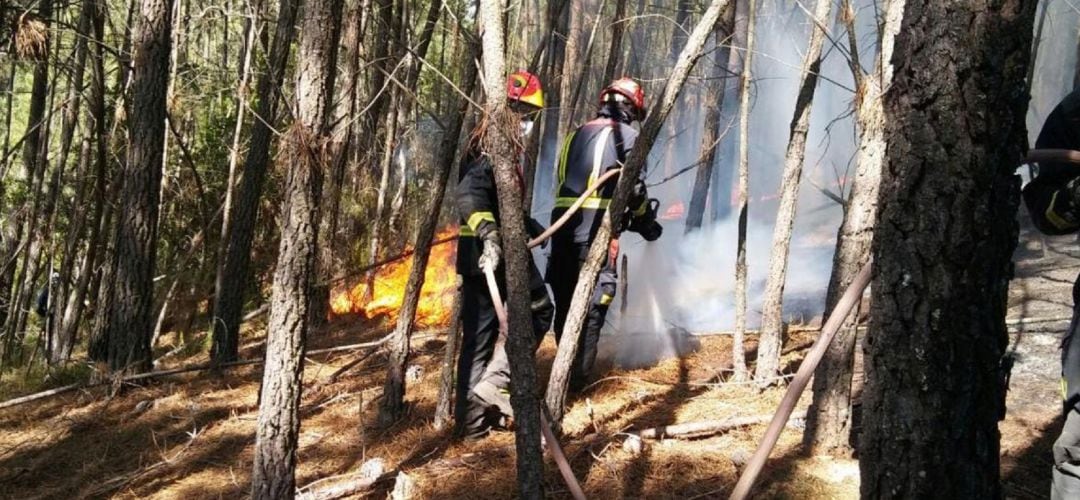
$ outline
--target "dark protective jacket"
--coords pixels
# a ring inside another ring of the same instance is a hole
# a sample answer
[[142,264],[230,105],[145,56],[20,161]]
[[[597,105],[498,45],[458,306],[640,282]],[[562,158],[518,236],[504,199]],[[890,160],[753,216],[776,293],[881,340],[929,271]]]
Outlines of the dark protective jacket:
[[[1024,188],[1023,196],[1034,223],[1039,230],[1047,234],[1056,235],[1068,234],[1080,230],[1080,221],[1077,217],[1080,212],[1080,207],[1075,207],[1072,198],[1065,189],[1067,184],[1080,176],[1080,165],[1057,162],[1041,162],[1038,167],[1038,175]],[[1080,89],[1068,95],[1048,116],[1036,141],[1036,149],[1059,149],[1080,150]]]
[[[639,133],[628,124],[628,120],[620,119],[613,113],[602,109],[600,116],[578,128],[564,140],[557,167],[557,187],[555,203],[551,216],[552,223],[560,218],[573,203],[602,175],[612,168],[621,168]],[[565,248],[569,245],[587,246],[594,238],[600,226],[603,216],[613,197],[618,178],[617,175],[587,199],[581,208],[553,238],[553,249]],[[645,168],[641,170],[639,188],[629,203],[632,213],[644,212],[648,202],[644,187]]]
[[[489,156],[482,153],[470,152],[462,161],[456,195],[456,204],[460,218],[460,224],[457,257],[457,272],[464,276],[480,275],[483,271],[479,268],[478,261],[483,249],[483,238],[492,231],[498,230],[499,212],[497,192],[492,163]],[[535,236],[542,230],[537,223],[528,216],[528,212],[523,209],[522,213],[529,236]],[[519,183],[521,182],[519,169]]]

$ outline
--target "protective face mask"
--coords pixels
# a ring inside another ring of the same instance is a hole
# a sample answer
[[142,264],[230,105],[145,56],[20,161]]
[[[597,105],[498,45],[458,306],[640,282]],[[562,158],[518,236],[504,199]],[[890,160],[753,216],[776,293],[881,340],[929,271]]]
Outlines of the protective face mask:
[[533,129],[534,124],[534,120],[520,120],[520,132],[522,137],[528,137]]

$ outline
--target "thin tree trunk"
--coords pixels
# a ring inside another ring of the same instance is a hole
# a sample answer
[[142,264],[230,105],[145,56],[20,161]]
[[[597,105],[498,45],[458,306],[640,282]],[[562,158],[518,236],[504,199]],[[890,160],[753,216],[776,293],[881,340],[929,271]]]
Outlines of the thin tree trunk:
[[454,389],[454,373],[462,334],[460,317],[462,304],[461,279],[458,275],[454,290],[454,299],[449,327],[447,332],[446,342],[440,376],[439,388],[434,417],[434,427],[438,430],[444,429],[451,423],[451,412]]
[[555,423],[561,422],[564,411],[571,364],[576,354],[577,344],[603,259],[607,256],[613,227],[619,227],[627,206],[627,201],[631,190],[645,164],[647,156],[665,120],[672,109],[696,61],[700,58],[707,38],[712,33],[724,10],[730,5],[730,0],[713,0],[690,36],[659,98],[649,113],[621,174],[612,200],[590,249],[575,290],[547,388],[546,399],[547,408]]
[[[824,311],[832,311],[841,294],[853,281],[859,270],[869,259],[882,171],[886,159],[885,122],[883,97],[892,80],[891,60],[895,37],[900,28],[905,0],[889,0],[884,7],[884,26],[875,72],[855,78],[861,83],[856,104],[856,119],[859,130],[859,149],[856,156],[856,167],[837,240]],[[853,451],[851,443],[852,415],[851,409],[852,381],[856,344],[857,317],[852,316],[842,325],[815,373],[812,403],[808,413],[804,442],[812,454],[847,456]],[[848,16],[849,40],[854,37],[854,16]],[[849,3],[845,0],[845,8],[850,13]],[[858,53],[853,44],[851,53]]]
[[[537,380],[534,358],[534,340],[532,334],[530,300],[528,295],[529,259],[526,243],[528,238],[522,216],[523,200],[516,164],[518,154],[505,130],[498,126],[491,126],[484,139],[484,150],[492,159],[500,212],[500,230],[505,251],[505,277],[508,294],[508,336],[506,348],[511,370],[511,403],[515,417],[515,431],[518,496],[525,499],[539,499],[544,497],[543,478],[543,462],[540,444],[541,429],[540,406],[534,390]],[[491,124],[508,123],[512,118],[505,99],[504,24],[502,13],[505,5],[504,0],[481,0],[479,15],[483,37],[483,58],[485,101],[485,111]]]
[[[28,238],[22,259],[22,264],[14,279],[16,286],[11,295],[7,317],[5,336],[4,357],[9,358],[21,338],[26,320],[26,312],[32,299],[32,289],[37,272],[37,265],[41,245],[38,230],[40,204],[43,197],[44,177],[48,161],[43,155],[47,150],[47,129],[51,114],[46,114],[50,78],[48,61],[52,35],[45,38],[42,58],[35,63],[28,115],[27,131],[23,145],[23,177],[27,182],[31,211],[18,211],[14,223],[18,228],[15,232]],[[43,0],[38,6],[38,14],[48,29],[52,25],[53,0]]]
[[[449,128],[444,131],[438,154],[437,176],[433,192],[415,241],[413,259],[394,333],[389,346],[389,365],[380,408],[380,422],[386,425],[399,419],[405,410],[404,401],[406,386],[405,374],[407,366],[410,343],[416,311],[424,281],[432,241],[436,232],[447,184],[457,156],[457,148],[468,103],[463,98],[449,121]],[[467,95],[472,93],[477,81],[477,69],[473,62],[476,50],[470,50],[465,53],[463,81],[460,89]],[[451,325],[451,336],[456,335],[455,326]]]
[[733,339],[733,352],[734,380],[740,382],[748,378],[744,343],[746,327],[748,272],[746,258],[746,250],[748,210],[749,162],[749,147],[748,143],[749,129],[750,98],[749,93],[752,77],[752,64],[756,29],[755,25],[757,13],[756,0],[738,0],[740,4],[747,4],[746,45],[740,87],[740,121],[738,182],[737,195],[738,217],[737,251],[735,273],[735,327]]
[[290,166],[285,187],[286,196],[277,266],[274,273],[270,315],[268,324],[266,364],[261,389],[251,494],[254,499],[292,498],[296,489],[294,476],[300,420],[299,407],[302,389],[303,358],[311,317],[312,282],[316,279],[319,218],[322,182],[328,159],[325,153],[333,136],[330,121],[337,67],[338,37],[341,25],[342,0],[311,0],[305,4],[298,53],[295,122],[286,138],[285,155]]
[[713,80],[708,85],[703,105],[705,114],[698,165],[686,222],[685,233],[689,233],[701,227],[712,179],[715,163],[717,146],[720,140],[720,125],[726,86],[726,73],[730,56],[729,42],[733,31],[734,15],[736,9],[728,9],[727,13],[719,25],[715,35],[715,45],[712,70],[710,76]]
[[229,239],[220,243],[225,247],[223,265],[219,266],[215,282],[215,289],[211,357],[215,363],[234,361],[238,354],[240,320],[244,303],[245,288],[250,271],[251,247],[257,220],[259,202],[266,175],[273,130],[278,121],[279,93],[289,59],[294,32],[294,27],[300,0],[280,0],[277,23],[267,61],[268,67],[258,80],[258,107],[251,128],[251,138],[232,213],[224,215],[230,220]]
[[803,64],[800,87],[790,128],[790,136],[785,158],[779,209],[774,227],[769,271],[762,308],[762,332],[759,338],[755,378],[756,384],[760,387],[771,385],[777,380],[782,344],[782,304],[789,254],[804,160],[812,106],[820,69],[822,49],[825,37],[825,30],[829,23],[832,0],[818,0],[813,16],[811,34]]
[[626,17],[626,0],[616,0],[613,22],[611,26],[611,40],[608,54],[603,76],[601,80],[602,85],[612,81],[615,77],[617,69],[621,62],[619,57],[623,50],[622,43],[623,36],[627,22]]
[[573,93],[577,81],[584,77],[583,72],[584,68],[580,60],[581,55],[580,44],[585,23],[586,10],[584,3],[571,0],[569,9],[569,25],[566,37],[563,66],[560,80],[557,137],[560,141],[564,139],[570,130]]
[[883,173],[873,247],[874,269],[866,386],[863,393],[863,433],[859,441],[862,498],[1001,498],[999,421],[1004,415],[1006,377],[1001,364],[1008,342],[1005,320],[1008,286],[1018,231],[1019,178],[1013,174],[1016,160],[1023,157],[1027,142],[1024,121],[1029,98],[1023,90],[1029,61],[1036,1],[962,2],[931,0],[907,0],[894,54],[895,76],[884,99],[888,163]]

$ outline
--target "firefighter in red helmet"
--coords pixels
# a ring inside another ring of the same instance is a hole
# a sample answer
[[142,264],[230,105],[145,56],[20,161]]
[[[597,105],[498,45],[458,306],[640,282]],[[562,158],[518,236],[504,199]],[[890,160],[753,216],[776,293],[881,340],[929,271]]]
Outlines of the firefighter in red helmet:
[[[509,366],[503,345],[499,340],[499,324],[483,272],[486,267],[494,268],[501,297],[507,296],[502,259],[502,243],[500,239],[498,201],[492,163],[483,149],[483,139],[489,127],[500,126],[485,116],[471,134],[461,166],[456,195],[456,205],[461,218],[456,269],[463,279],[463,297],[462,314],[463,338],[457,369],[455,418],[458,432],[469,438],[478,438],[487,434],[492,427],[512,415],[508,394],[510,379]],[[543,107],[543,93],[538,77],[525,71],[518,71],[508,77],[506,89],[510,109],[518,118],[518,123],[503,126],[519,126],[523,137],[528,134],[536,117]],[[530,258],[530,292],[534,332],[538,343],[550,326],[554,308],[539,272]],[[538,224],[528,218],[527,208],[523,207],[521,215],[534,232]],[[518,174],[523,170],[519,163]]]
[[[597,116],[571,133],[564,141],[557,165],[557,192],[551,221],[558,220],[586,189],[608,170],[622,167],[638,133],[631,125],[645,118],[645,98],[643,88],[631,78],[619,78],[600,91]],[[560,339],[579,274],[618,182],[613,178],[587,199],[578,213],[553,236],[546,277],[552,289],[556,306],[554,325],[556,340]],[[618,242],[617,236],[612,241],[608,259],[602,268],[579,342],[570,381],[571,391],[577,391],[584,387],[596,358],[598,341],[608,308],[616,293]],[[648,197],[644,182],[644,168],[628,205],[630,223],[627,228],[616,228],[616,234],[624,229],[639,233],[646,241],[653,241],[660,237],[663,228],[656,221],[657,201]]]

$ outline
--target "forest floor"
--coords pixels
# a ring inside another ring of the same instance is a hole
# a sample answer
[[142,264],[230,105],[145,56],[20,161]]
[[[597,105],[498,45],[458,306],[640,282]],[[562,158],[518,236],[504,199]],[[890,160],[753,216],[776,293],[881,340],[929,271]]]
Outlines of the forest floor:
[[[261,369],[258,365],[235,368],[222,373],[201,372],[167,377],[142,386],[126,386],[109,398],[107,388],[86,389],[0,411],[0,498],[233,498],[246,496],[251,466]],[[697,440],[670,439],[646,441],[640,453],[622,447],[627,431],[688,422],[770,414],[783,395],[782,386],[760,392],[751,385],[725,382],[730,364],[730,339],[724,336],[686,338],[697,350],[634,371],[604,365],[598,380],[574,400],[566,418],[562,444],[589,498],[725,498],[764,430],[764,423]],[[413,478],[416,498],[512,498],[515,492],[513,434],[499,431],[479,442],[459,442],[432,426],[444,342],[441,335],[419,335],[411,362],[422,368],[419,380],[408,385],[409,415],[390,428],[374,427],[386,360],[381,351],[331,383],[330,374],[363,353],[344,351],[309,356],[306,366],[297,478],[300,487],[320,480],[319,487],[356,478],[363,463],[379,459],[388,473],[365,495],[382,499],[393,487],[397,470]],[[1068,321],[1026,323],[1009,337],[1017,358],[1002,433],[1002,471],[1008,498],[1045,498],[1049,482],[1050,448],[1061,426],[1058,386],[1058,341]],[[1080,266],[1080,248],[1074,238],[1050,239],[1044,254],[1040,240],[1027,233],[1017,253],[1016,279],[1011,286],[1009,318],[1052,318],[1069,316],[1071,285]],[[858,498],[857,460],[807,457],[801,451],[802,423],[797,419],[787,427],[759,482],[757,498]],[[376,340],[387,330],[340,322],[311,336],[309,349]],[[795,333],[788,341],[783,358],[787,373],[793,373],[813,340],[811,333]],[[548,461],[546,477],[549,497],[569,498],[552,462]],[[262,340],[249,332],[240,357],[261,358]],[[555,349],[549,336],[539,352],[541,375],[545,380]],[[206,354],[173,357],[163,368],[203,363]],[[179,340],[169,334],[160,348],[168,351]],[[798,407],[805,408],[809,398],[804,395]]]

